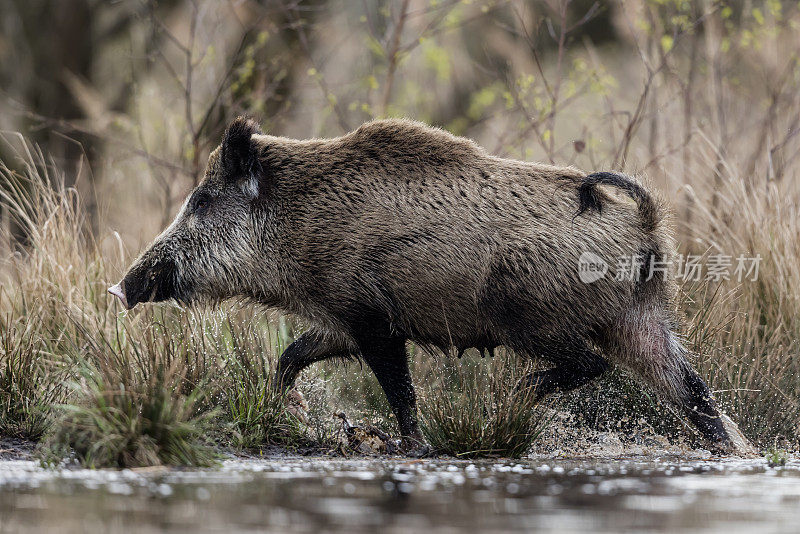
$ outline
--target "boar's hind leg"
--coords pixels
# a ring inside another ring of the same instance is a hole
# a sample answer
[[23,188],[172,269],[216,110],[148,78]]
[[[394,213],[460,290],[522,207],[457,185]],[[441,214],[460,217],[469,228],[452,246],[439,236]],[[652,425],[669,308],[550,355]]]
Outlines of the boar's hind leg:
[[274,385],[283,392],[292,387],[297,377],[303,369],[316,362],[333,358],[350,358],[350,351],[345,344],[322,334],[312,331],[303,334],[287,347],[279,359]]
[[668,314],[655,307],[644,307],[632,310],[621,318],[598,341],[612,360],[634,371],[660,393],[663,397],[679,406],[710,444],[721,451],[730,449],[731,441],[713,397],[707,385],[691,366],[687,358],[688,352],[674,329]]
[[591,381],[603,374],[608,368],[609,364],[603,357],[586,348],[572,347],[568,348],[562,347],[557,349],[543,352],[545,359],[555,363],[556,367],[532,373],[524,378],[520,386],[533,389],[537,398],[541,399],[553,393],[570,391]]
[[403,448],[417,449],[422,455],[422,449],[426,449],[424,440],[418,426],[416,408],[416,398],[408,364],[408,359],[405,348],[405,339],[401,337],[366,337],[358,340],[361,355],[373,372],[382,388],[397,419],[400,432],[403,438]]
[[712,395],[708,387],[701,377],[690,366],[687,361],[684,370],[683,384],[679,401],[684,412],[689,419],[697,428],[706,440],[722,450],[726,450],[729,446],[729,437],[726,431]]

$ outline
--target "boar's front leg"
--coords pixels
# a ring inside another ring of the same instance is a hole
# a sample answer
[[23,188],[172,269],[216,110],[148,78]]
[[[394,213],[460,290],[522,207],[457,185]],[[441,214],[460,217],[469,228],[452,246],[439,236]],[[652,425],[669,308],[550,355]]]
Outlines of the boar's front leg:
[[358,340],[361,355],[373,372],[382,388],[397,419],[400,432],[402,437],[401,448],[413,456],[423,456],[430,453],[430,448],[425,441],[419,429],[417,418],[416,398],[408,364],[408,359],[405,349],[405,339],[401,337],[369,337],[365,336]]
[[291,388],[300,372],[313,363],[332,358],[348,358],[351,354],[350,349],[342,342],[315,331],[309,331],[303,334],[287,347],[280,357],[278,362],[274,386],[279,392],[286,392]]

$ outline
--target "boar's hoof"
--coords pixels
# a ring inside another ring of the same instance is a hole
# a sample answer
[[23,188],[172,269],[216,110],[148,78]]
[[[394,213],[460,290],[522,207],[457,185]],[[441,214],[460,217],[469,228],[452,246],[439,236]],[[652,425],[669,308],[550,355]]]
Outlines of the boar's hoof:
[[748,458],[758,457],[758,450],[743,434],[736,423],[731,420],[726,414],[720,414],[720,418],[729,439],[712,444],[712,453],[720,455],[733,455]]
[[425,458],[433,455],[434,451],[432,447],[427,443],[421,435],[417,435],[413,436],[405,436],[400,441],[400,451],[403,455],[415,458]]

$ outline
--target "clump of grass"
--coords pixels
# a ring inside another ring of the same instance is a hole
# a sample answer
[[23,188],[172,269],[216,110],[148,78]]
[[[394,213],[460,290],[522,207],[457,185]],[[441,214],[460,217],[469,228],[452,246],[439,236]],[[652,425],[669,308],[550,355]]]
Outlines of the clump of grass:
[[64,370],[62,366],[43,353],[37,339],[39,332],[34,319],[24,323],[18,321],[14,322],[9,314],[0,317],[0,435],[4,435],[31,440],[38,440],[45,434],[50,425],[53,408],[65,398],[65,389],[63,384]]
[[476,361],[467,357],[457,362],[448,358],[434,362],[436,381],[420,384],[420,410],[422,431],[436,452],[463,458],[488,457],[520,457],[526,454],[549,422],[546,410],[540,405],[531,389],[515,387],[520,380],[533,369],[502,350],[494,359]]
[[90,467],[131,467],[163,465],[208,466],[214,463],[216,456],[213,449],[204,440],[205,433],[210,424],[211,413],[194,414],[198,398],[203,393],[198,390],[186,397],[171,390],[169,373],[161,373],[149,383],[128,389],[124,384],[109,382],[88,371],[84,376],[83,401],[65,406],[65,413],[52,437],[48,440],[44,454],[46,460],[52,462],[62,458],[73,456],[83,465]]
[[772,446],[765,452],[764,457],[767,461],[769,467],[781,467],[785,465],[788,460],[788,453],[785,449],[781,449],[774,446]]
[[226,346],[222,348],[221,368],[222,378],[217,385],[221,387],[217,400],[225,420],[229,424],[232,446],[243,448],[251,448],[266,444],[299,442],[303,430],[299,420],[290,413],[287,397],[274,387],[274,360],[269,356],[275,352],[264,346],[264,337],[243,322],[235,322],[228,319],[224,323],[225,335],[213,338],[218,343],[224,339]]
[[82,464],[91,467],[131,467],[161,465],[207,466],[214,462],[216,455],[205,437],[216,414],[214,410],[202,410],[202,400],[206,393],[204,385],[187,383],[187,369],[175,355],[174,345],[154,327],[145,331],[143,342],[117,339],[112,342],[101,335],[94,337],[87,331],[82,349],[87,354],[78,357],[81,370],[74,385],[74,400],[62,408],[63,412],[44,448],[44,458],[50,462],[71,455]]
[[242,448],[251,448],[266,444],[289,443],[296,442],[302,432],[300,421],[291,414],[287,408],[289,400],[272,387],[272,379],[267,376],[268,372],[253,366],[249,358],[239,358],[228,362],[226,371],[229,373],[226,382],[232,388],[225,394],[224,415],[231,425],[232,445]]
[[[203,390],[186,380],[192,370],[174,349],[174,340],[184,340],[160,329],[164,324],[159,314],[146,313],[126,322],[127,330],[120,331],[116,309],[105,294],[107,261],[93,235],[85,228],[79,197],[74,189],[66,188],[54,165],[33,147],[23,143],[17,164],[21,174],[0,163],[0,171],[5,187],[0,192],[0,200],[25,240],[24,247],[9,257],[2,274],[4,291],[0,296],[0,312],[3,318],[1,384],[3,391],[3,429],[37,440],[48,432],[45,456],[52,459],[72,453],[82,463],[96,467],[171,464],[205,465],[211,461],[210,452],[201,441],[210,413],[195,410]],[[1,237],[13,244],[7,226]]]

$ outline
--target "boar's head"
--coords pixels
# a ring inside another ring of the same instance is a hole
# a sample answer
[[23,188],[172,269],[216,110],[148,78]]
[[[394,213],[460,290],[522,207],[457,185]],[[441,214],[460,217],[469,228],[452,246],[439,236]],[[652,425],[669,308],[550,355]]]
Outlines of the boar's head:
[[200,301],[212,302],[248,293],[246,288],[252,284],[246,273],[254,271],[243,267],[255,263],[261,233],[257,229],[258,214],[263,212],[259,183],[263,176],[258,144],[251,136],[261,133],[257,124],[250,119],[238,118],[231,123],[225,133],[222,143],[210,156],[203,180],[190,194],[172,223],[135,261],[119,283],[110,288],[108,292],[116,296],[128,310],[142,302],[157,302],[171,299],[185,303]]

